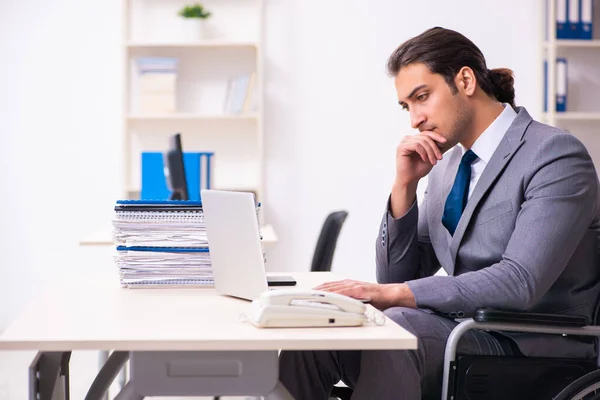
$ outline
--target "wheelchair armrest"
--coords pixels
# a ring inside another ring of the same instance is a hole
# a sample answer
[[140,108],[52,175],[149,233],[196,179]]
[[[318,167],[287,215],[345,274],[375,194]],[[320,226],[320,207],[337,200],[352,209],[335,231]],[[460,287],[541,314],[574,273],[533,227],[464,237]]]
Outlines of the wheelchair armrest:
[[477,310],[473,318],[476,322],[497,323],[513,323],[533,325],[555,326],[566,327],[581,327],[589,325],[589,321],[586,316],[554,314],[532,313],[516,311],[508,311],[486,308]]

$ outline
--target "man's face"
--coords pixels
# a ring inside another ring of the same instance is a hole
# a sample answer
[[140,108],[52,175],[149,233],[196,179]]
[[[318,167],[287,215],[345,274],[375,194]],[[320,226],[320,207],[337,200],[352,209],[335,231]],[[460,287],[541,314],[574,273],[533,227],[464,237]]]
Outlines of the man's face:
[[410,113],[412,127],[421,131],[433,131],[444,136],[448,141],[441,150],[445,151],[457,144],[465,134],[471,120],[472,113],[469,108],[465,97],[460,90],[455,95],[449,86],[441,75],[432,73],[424,64],[416,63],[402,68],[395,78],[395,83],[399,104]]

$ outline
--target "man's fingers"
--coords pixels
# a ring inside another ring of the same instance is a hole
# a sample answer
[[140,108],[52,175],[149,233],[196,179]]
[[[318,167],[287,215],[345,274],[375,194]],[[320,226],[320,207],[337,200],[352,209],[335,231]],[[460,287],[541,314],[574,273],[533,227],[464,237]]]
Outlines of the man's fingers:
[[418,153],[422,160],[427,163],[435,164],[435,155],[429,145],[423,140],[419,140],[412,143],[412,148],[414,152]]
[[442,155],[441,151],[435,142],[427,136],[423,135],[413,135],[405,139],[403,143],[399,145],[398,150],[401,155],[407,156],[413,153],[417,153],[423,161],[435,165],[439,159],[441,159]]
[[316,290],[320,290],[345,295],[351,297],[361,298],[363,291],[363,285],[360,281],[345,280],[341,281],[328,282],[320,285],[314,288]]
[[436,160],[440,160],[442,159],[442,155],[441,151],[438,146],[434,140],[427,136],[424,136],[425,141],[427,142],[433,151],[435,155]]
[[315,290],[327,290],[329,289],[347,285],[351,283],[351,281],[345,280],[341,281],[337,281],[327,282],[316,287]]
[[427,151],[430,156],[430,159],[433,154],[433,161],[430,163],[434,164],[443,157],[440,149],[437,143],[427,134],[423,133],[424,134],[414,135],[413,137],[416,142],[421,144]]
[[424,137],[420,144],[425,150],[427,154],[428,160],[432,165],[435,165],[437,161],[437,156],[434,150],[435,145],[433,145],[429,142],[426,140],[429,138]]
[[427,152],[422,144],[418,142],[415,142],[413,146],[413,151],[417,153],[421,158],[424,162],[429,162],[429,158]]
[[435,141],[441,143],[446,143],[447,141],[447,139],[442,135],[438,133],[431,131],[423,131],[419,134],[422,135],[429,137]]

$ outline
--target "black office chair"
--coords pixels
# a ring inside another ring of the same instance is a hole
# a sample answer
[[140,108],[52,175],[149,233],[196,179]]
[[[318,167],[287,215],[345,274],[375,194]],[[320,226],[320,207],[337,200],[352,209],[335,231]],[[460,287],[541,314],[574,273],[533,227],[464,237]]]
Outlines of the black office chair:
[[[347,211],[337,211],[329,214],[323,224],[315,249],[312,261],[311,268],[311,272],[319,272],[330,271],[339,235],[342,227],[348,215]],[[330,396],[342,400],[349,400],[352,394],[352,389],[342,386],[335,386]]]
[[600,400],[600,371],[597,360],[585,360],[554,358],[524,357],[496,357],[456,355],[456,346],[461,336],[470,329],[482,329],[486,330],[554,334],[588,337],[600,338],[600,328],[598,324],[598,306],[596,309],[594,325],[588,325],[587,318],[552,314],[535,314],[520,312],[497,312],[497,310],[478,310],[474,318],[463,321],[454,329],[448,339],[445,354],[442,399],[453,400],[497,400],[502,399],[521,400],[542,399],[565,400]]
[[330,271],[337,242],[341,229],[349,213],[345,211],[337,211],[329,214],[323,224],[315,249],[313,256],[311,267],[311,272],[319,272]]

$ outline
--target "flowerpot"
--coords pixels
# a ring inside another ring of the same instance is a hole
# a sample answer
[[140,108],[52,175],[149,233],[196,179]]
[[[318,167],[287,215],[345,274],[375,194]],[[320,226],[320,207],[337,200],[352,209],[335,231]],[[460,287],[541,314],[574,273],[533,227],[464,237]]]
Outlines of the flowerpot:
[[185,18],[181,20],[182,33],[183,39],[189,41],[195,41],[205,39],[205,28],[206,20],[198,18]]

